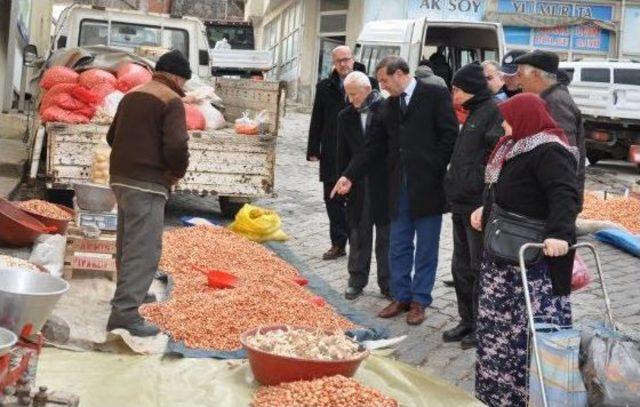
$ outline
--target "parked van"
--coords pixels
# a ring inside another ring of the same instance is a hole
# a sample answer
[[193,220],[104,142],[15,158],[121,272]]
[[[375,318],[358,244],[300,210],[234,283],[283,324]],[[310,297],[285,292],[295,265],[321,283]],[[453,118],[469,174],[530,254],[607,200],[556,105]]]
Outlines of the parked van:
[[443,55],[444,59],[437,57],[446,63],[450,72],[454,72],[462,66],[473,61],[495,60],[500,61],[505,51],[505,43],[504,34],[501,24],[486,22],[470,22],[428,21],[425,17],[414,20],[397,20],[373,21],[366,24],[359,35],[355,50],[355,59],[364,64],[367,72],[371,75],[375,74],[375,66],[380,60],[389,55],[397,55],[406,60],[413,72],[421,59],[428,59],[435,54]]
[[564,62],[559,65],[573,78],[569,90],[584,117],[586,134],[587,155],[591,165],[603,159],[627,160],[640,165],[640,62],[609,60],[586,60],[584,61]]
[[134,11],[123,11],[94,6],[78,5],[73,5],[64,10],[59,18],[52,46],[54,50],[64,48],[82,47],[102,45],[134,52],[137,47],[154,47],[180,50],[190,62],[192,71],[202,78],[211,77],[211,68],[208,42],[205,26],[202,21],[194,17],[180,17]]

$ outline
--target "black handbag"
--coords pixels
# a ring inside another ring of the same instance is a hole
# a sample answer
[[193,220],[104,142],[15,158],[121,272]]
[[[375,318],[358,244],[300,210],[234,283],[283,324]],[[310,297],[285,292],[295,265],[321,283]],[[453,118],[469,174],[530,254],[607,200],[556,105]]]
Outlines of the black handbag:
[[[504,210],[494,203],[491,207],[491,213],[484,229],[484,247],[487,253],[497,259],[497,261],[513,265],[519,265],[519,253],[520,249],[524,244],[531,243],[542,243],[544,239],[545,221],[531,218]],[[543,259],[544,255],[542,249],[529,249],[524,254],[524,259],[527,266],[533,265],[539,262]]]

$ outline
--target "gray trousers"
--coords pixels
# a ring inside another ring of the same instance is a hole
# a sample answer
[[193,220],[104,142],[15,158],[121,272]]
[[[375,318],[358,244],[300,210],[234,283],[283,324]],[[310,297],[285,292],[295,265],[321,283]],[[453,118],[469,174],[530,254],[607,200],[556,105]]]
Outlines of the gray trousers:
[[111,302],[112,308],[112,318],[127,323],[136,321],[140,319],[138,309],[150,287],[158,267],[162,248],[162,238],[166,198],[159,194],[142,191],[116,185],[111,185],[116,197],[118,208],[118,218],[116,249],[117,284],[115,293]]
[[[369,197],[369,191],[366,190],[363,208],[357,227],[352,227],[350,231],[348,268],[349,276],[348,286],[358,289],[363,289],[367,284],[369,278],[372,254],[374,221],[371,210],[371,203]],[[377,267],[377,280],[379,288],[383,291],[389,291],[389,236],[390,226],[388,224],[381,226],[375,224],[375,247]]]

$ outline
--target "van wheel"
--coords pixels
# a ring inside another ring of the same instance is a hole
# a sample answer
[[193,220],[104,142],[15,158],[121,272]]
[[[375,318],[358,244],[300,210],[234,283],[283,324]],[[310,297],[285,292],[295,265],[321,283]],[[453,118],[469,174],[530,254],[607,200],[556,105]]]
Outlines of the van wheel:
[[600,151],[587,151],[586,155],[590,165],[595,165],[601,160],[606,158],[607,156],[608,155],[604,152]]
[[245,203],[247,203],[250,201],[231,201],[229,197],[219,196],[218,200],[223,217],[232,219],[236,217],[235,216]]

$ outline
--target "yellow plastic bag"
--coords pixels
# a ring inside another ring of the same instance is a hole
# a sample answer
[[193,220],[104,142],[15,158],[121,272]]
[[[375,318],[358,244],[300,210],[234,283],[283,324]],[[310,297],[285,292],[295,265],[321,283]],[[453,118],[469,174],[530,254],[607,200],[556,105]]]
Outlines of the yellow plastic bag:
[[235,216],[235,221],[227,228],[253,241],[262,242],[270,240],[283,241],[289,238],[281,229],[281,220],[278,214],[274,211],[247,204],[245,204]]

